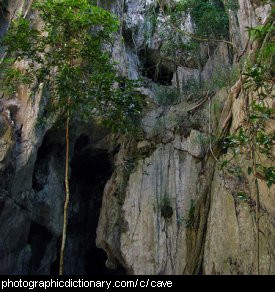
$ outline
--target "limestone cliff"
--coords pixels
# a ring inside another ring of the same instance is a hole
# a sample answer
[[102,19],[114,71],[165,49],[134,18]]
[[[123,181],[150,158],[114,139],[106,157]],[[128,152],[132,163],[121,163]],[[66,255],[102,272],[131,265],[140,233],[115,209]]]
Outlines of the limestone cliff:
[[[99,0],[98,4],[118,15],[121,21],[121,27],[112,49],[112,54],[120,73],[131,79],[143,78],[143,86],[139,89],[148,101],[148,106],[144,109],[139,132],[134,138],[111,133],[92,122],[88,124],[75,120],[71,135],[70,183],[72,191],[65,265],[65,274],[76,274],[257,274],[257,231],[255,219],[255,199],[252,195],[245,201],[240,200],[236,194],[240,192],[252,193],[253,186],[251,176],[245,174],[246,158],[241,156],[240,174],[236,175],[227,170],[221,170],[218,161],[222,161],[227,154],[212,155],[211,140],[219,131],[227,116],[229,97],[238,84],[238,80],[233,89],[220,87],[212,92],[202,92],[200,100],[188,88],[189,81],[211,82],[221,67],[231,68],[239,62],[239,56],[249,54],[247,46],[248,35],[246,29],[263,23],[270,14],[270,4],[262,5],[251,0],[239,0],[238,11],[230,11],[229,32],[235,48],[223,42],[200,45],[201,63],[189,54],[182,54],[180,65],[165,59],[161,54],[162,35],[158,27],[153,29],[149,14],[156,5],[155,0],[125,0],[107,1]],[[57,274],[60,239],[62,231],[64,190],[64,130],[53,123],[41,124],[38,120],[46,115],[47,91],[41,86],[34,97],[23,87],[13,99],[0,99],[0,274]],[[260,182],[262,214],[260,221],[260,253],[259,266],[261,274],[275,274],[275,206],[274,187],[268,188],[264,182]],[[30,10],[31,1],[0,1],[0,34],[4,34],[12,18],[20,11],[35,21],[37,15]],[[241,124],[241,94],[231,104],[231,132]],[[182,19],[185,30],[192,33],[194,25],[189,15]]]

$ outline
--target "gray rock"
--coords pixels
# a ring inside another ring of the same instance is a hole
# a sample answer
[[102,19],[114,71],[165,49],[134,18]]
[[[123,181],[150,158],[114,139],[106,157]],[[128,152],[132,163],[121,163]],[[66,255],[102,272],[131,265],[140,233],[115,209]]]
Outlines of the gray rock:
[[[172,74],[171,85],[160,85],[158,79],[143,78],[143,86],[138,90],[149,100],[141,121],[141,134],[131,138],[112,134],[95,123],[81,123],[76,119],[72,125],[70,135],[70,175],[71,197],[65,265],[65,273],[72,274],[104,273],[153,274],[187,274],[191,273],[220,274],[256,274],[257,256],[255,217],[255,201],[252,178],[246,175],[233,176],[220,170],[219,166],[209,152],[209,116],[208,101],[194,111],[188,111],[199,102],[187,96],[183,90],[190,80],[209,82],[217,67],[230,65],[229,47],[221,43],[209,53],[207,46],[201,45],[202,62],[201,67],[187,54],[182,55],[182,65],[176,68],[170,61],[162,64]],[[0,130],[0,274],[44,274],[57,273],[63,217],[64,189],[64,131],[53,127],[54,119],[42,125],[38,121],[45,113],[44,109],[47,104],[47,94],[42,84],[34,97],[23,86],[13,99],[1,99]],[[162,40],[159,28],[154,31],[148,17],[148,10],[156,3],[152,0],[100,1],[99,4],[119,16],[124,24],[115,39],[112,55],[121,74],[132,79],[138,79],[143,76],[142,67],[148,61],[158,64],[161,57],[160,51]],[[261,217],[260,222],[260,274],[275,274],[274,258],[275,242],[274,233],[274,187],[270,189],[260,180]],[[230,31],[239,55],[247,42],[247,26],[263,23],[270,9],[268,5],[253,7],[251,0],[240,1],[240,11],[230,13]],[[218,129],[227,92],[221,89],[212,99],[211,116],[212,135]],[[26,13],[31,1],[10,1],[4,18],[0,20],[1,28],[0,35],[4,34],[13,16],[20,11]],[[181,91],[178,98],[161,106],[157,96],[160,89],[172,89],[177,86],[176,69]],[[241,97],[233,103],[232,131],[240,126]],[[183,25],[188,33],[193,31],[192,19],[187,14],[183,19]],[[238,192],[250,194],[245,201],[239,201]],[[37,26],[41,25],[36,13],[29,15]],[[240,160],[243,174],[248,168],[243,156]]]

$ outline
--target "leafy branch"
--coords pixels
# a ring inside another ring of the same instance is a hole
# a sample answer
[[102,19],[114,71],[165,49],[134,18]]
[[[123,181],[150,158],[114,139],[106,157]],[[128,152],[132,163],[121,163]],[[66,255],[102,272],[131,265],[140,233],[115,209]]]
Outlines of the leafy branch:
[[260,231],[259,225],[260,213],[260,202],[259,179],[265,180],[270,189],[275,182],[275,168],[271,165],[262,162],[263,158],[273,164],[275,159],[274,155],[275,135],[274,131],[270,131],[268,125],[274,118],[274,109],[272,106],[272,101],[274,98],[274,85],[272,61],[274,57],[274,50],[271,49],[271,37],[274,30],[274,22],[270,21],[261,26],[249,29],[249,33],[250,37],[253,41],[257,40],[256,48],[247,61],[242,73],[240,86],[245,105],[243,122],[240,129],[236,132],[226,137],[224,144],[224,149],[231,149],[233,153],[231,159],[223,162],[222,166],[224,167],[241,153],[247,153],[250,157],[250,164],[247,169],[248,175],[253,175],[254,188],[256,201],[256,215],[257,237],[257,273],[260,274],[260,241],[259,237]]
[[[60,260],[59,273],[63,274],[64,259],[70,196],[69,181],[69,141],[70,125],[73,118],[78,118],[89,122],[92,117],[96,117],[103,124],[114,130],[119,130],[123,132],[131,132],[135,127],[144,102],[141,96],[136,89],[137,83],[118,75],[109,53],[104,48],[113,42],[113,34],[119,29],[119,23],[115,16],[109,12],[95,5],[95,1],[83,0],[36,0],[32,7],[37,10],[42,21],[42,26],[37,28],[24,16],[20,16],[12,21],[8,32],[0,42],[6,49],[8,58],[3,61],[0,69],[0,84],[8,96],[14,96],[19,87],[24,85],[35,91],[38,85],[46,85],[49,92],[49,106],[50,112],[57,113],[59,118],[64,122],[66,130],[65,135],[66,146],[65,161],[65,192],[63,226]],[[24,61],[24,66],[19,66],[20,61]]]

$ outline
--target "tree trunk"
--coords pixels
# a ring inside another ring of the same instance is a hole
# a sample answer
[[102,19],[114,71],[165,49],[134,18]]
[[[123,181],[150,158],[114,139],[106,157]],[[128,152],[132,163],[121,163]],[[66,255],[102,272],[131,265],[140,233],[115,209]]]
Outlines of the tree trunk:
[[62,241],[60,253],[59,274],[59,275],[63,275],[64,257],[65,246],[66,240],[67,230],[68,212],[70,195],[69,186],[69,119],[70,121],[69,114],[68,114],[66,122],[66,151],[65,172],[65,186],[66,194],[64,206],[63,230],[62,237]]

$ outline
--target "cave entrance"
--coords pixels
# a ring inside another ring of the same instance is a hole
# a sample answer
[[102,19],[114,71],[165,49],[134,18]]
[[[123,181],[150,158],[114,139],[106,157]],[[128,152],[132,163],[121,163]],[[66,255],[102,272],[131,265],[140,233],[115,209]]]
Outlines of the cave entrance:
[[37,223],[32,221],[31,225],[30,226],[30,230],[28,242],[29,243],[31,247],[32,255],[30,263],[29,272],[32,275],[40,274],[43,270],[43,266],[41,266],[44,257],[46,252],[47,246],[51,241],[52,239],[52,234],[47,229],[47,228]]
[[74,152],[75,153],[71,161],[71,177],[70,181],[71,193],[71,200],[70,213],[68,225],[68,233],[66,247],[66,257],[64,269],[67,274],[83,275],[84,274],[102,275],[115,274],[124,274],[125,272],[122,267],[115,270],[110,270],[104,265],[107,259],[107,255],[103,250],[96,247],[96,231],[98,224],[104,188],[107,181],[111,176],[113,169],[111,155],[105,150],[91,149],[89,141],[89,137],[82,135],[76,142]]
[[172,81],[175,69],[174,66],[169,65],[162,61],[161,63],[160,59],[161,61],[161,55],[160,57],[159,52],[155,52],[154,50],[147,49],[145,50],[141,50],[139,54],[142,64],[142,76],[146,77],[150,79],[154,82],[158,84],[166,86],[170,86],[172,85]]

